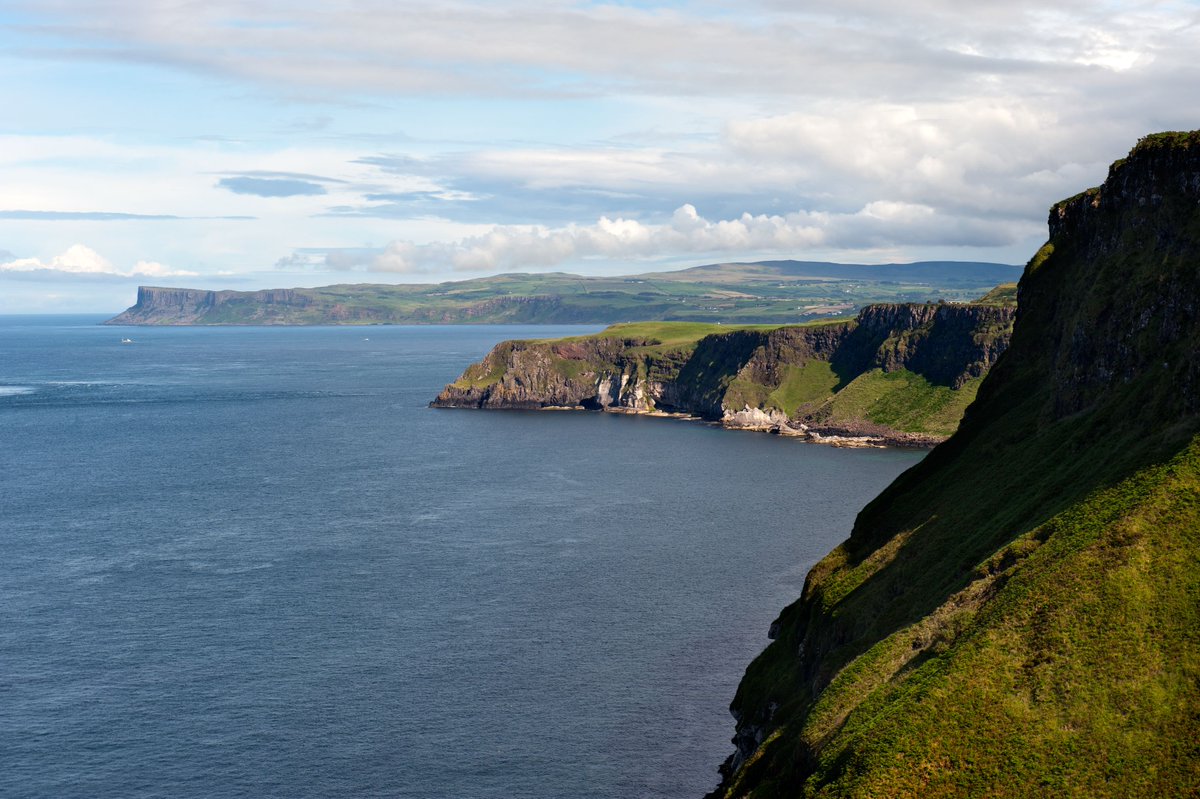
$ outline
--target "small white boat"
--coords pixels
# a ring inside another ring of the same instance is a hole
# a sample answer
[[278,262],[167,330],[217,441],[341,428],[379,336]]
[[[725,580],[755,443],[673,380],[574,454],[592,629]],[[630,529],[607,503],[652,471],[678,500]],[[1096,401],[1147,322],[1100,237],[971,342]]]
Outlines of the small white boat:
[[127,338],[122,338],[121,341],[122,344],[131,344],[135,342],[131,339]]

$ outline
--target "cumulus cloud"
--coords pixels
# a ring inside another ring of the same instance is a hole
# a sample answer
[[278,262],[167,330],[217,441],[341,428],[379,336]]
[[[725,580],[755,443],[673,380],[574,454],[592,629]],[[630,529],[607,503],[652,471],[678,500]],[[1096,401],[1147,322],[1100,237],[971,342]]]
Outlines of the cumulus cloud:
[[80,244],[76,244],[47,261],[36,258],[19,258],[0,262],[0,273],[23,274],[32,276],[43,275],[101,276],[106,277],[151,277],[196,276],[195,272],[173,269],[158,262],[139,260],[128,270],[117,269],[109,260],[90,248]]
[[280,261],[279,267],[311,266],[322,260],[327,268],[406,273],[450,271],[478,272],[545,269],[592,259],[635,260],[689,253],[698,255],[747,254],[793,254],[820,247],[865,250],[902,242],[920,245],[1002,246],[1029,232],[1018,223],[975,223],[944,219],[931,207],[906,203],[875,201],[852,213],[796,212],[778,215],[745,213],[731,219],[709,220],[688,203],[676,209],[668,221],[651,224],[632,219],[602,217],[593,224],[550,228],[538,226],[497,226],[483,234],[450,241],[424,243],[393,241],[380,251],[354,250],[329,251],[321,256],[312,251],[299,252]]
[[[440,263],[451,269],[470,264],[540,262],[562,248],[563,238],[580,244],[568,249],[582,258],[607,255],[600,245],[586,242],[592,229],[598,242],[627,241],[603,223],[637,225],[637,236],[661,223],[664,209],[694,207],[727,225],[744,220],[779,219],[788,227],[818,227],[822,237],[743,238],[745,246],[780,255],[802,255],[807,247],[851,249],[948,246],[1011,248],[1002,258],[1021,261],[1044,233],[1045,210],[1052,202],[1102,180],[1107,163],[1123,154],[1138,134],[1136,123],[1117,114],[1101,122],[1041,102],[1012,97],[947,103],[832,103],[801,112],[730,119],[718,141],[686,150],[613,147],[495,150],[459,153],[435,159],[377,156],[361,159],[387,175],[424,177],[443,186],[437,191],[366,195],[364,201],[329,210],[330,215],[388,219],[445,218],[474,223],[499,223],[504,240],[525,242],[523,258],[502,258],[503,246],[464,239],[453,246],[399,245],[389,264]],[[735,246],[713,241],[721,222],[710,222],[714,229],[689,237],[652,237],[657,256],[703,251],[735,253]],[[630,257],[651,257],[626,243]],[[570,225],[573,221],[601,218],[601,224]],[[676,241],[681,249],[671,254],[665,241]]]
[[[265,138],[260,121],[248,123],[238,145],[129,152],[109,140],[59,142],[49,154],[40,140],[0,148],[8,190],[5,206],[103,207],[115,185],[135,199],[128,210],[204,213],[206,208],[270,212],[243,233],[201,231],[194,243],[213,262],[239,265],[296,248],[282,267],[414,271],[540,268],[607,258],[654,259],[694,254],[799,256],[887,250],[888,258],[926,257],[932,247],[993,248],[985,257],[1019,261],[1041,242],[1049,203],[1102,180],[1106,166],[1147,131],[1194,126],[1200,95],[1200,28],[1194,4],[1139,0],[1118,3],[942,0],[847,0],[831,6],[782,0],[746,0],[733,15],[718,4],[462,0],[448,4],[338,0],[331,4],[246,3],[234,0],[173,4],[147,0],[14,0],[20,56],[67,61],[114,59],[141,69],[179,68],[280,104],[306,103],[305,144]],[[309,114],[315,99],[355,108],[335,120]],[[168,164],[140,182],[130,165]],[[75,166],[95,161],[111,167],[90,179]],[[65,151],[74,157],[51,181],[44,177]],[[206,110],[202,125],[235,124]],[[393,239],[387,248],[345,246]],[[412,136],[391,136],[399,118]],[[258,197],[297,198],[264,204]]]
[[1076,191],[1082,182],[1102,178],[1104,166],[1133,144],[1139,124],[1117,111],[1107,119],[1095,119],[1074,109],[1056,107],[1052,101],[1007,97],[968,99],[951,103],[855,103],[772,116],[732,120],[726,125],[725,140],[732,151],[745,161],[773,164],[799,181],[824,185],[828,197],[882,196],[929,205],[958,214],[1036,214],[1061,194]]
[[[900,202],[934,208],[944,219],[975,223],[1016,217],[1039,226],[1050,203],[1103,179],[1107,165],[1149,130],[1193,125],[1190,107],[1165,98],[1143,99],[1160,91],[1149,77],[1139,91],[1085,98],[1078,85],[1045,86],[1025,94],[1001,86],[962,99],[901,102],[859,98],[829,98],[781,113],[743,113],[727,117],[718,138],[671,150],[660,145],[477,149],[422,159],[403,154],[364,156],[355,162],[374,167],[386,176],[429,180],[441,187],[434,191],[368,195],[330,211],[335,215],[392,219],[439,217],[474,223],[561,224],[603,216],[647,219],[689,202],[719,217],[784,213],[797,208],[845,213],[875,202]],[[1200,82],[1179,95],[1200,99]]]

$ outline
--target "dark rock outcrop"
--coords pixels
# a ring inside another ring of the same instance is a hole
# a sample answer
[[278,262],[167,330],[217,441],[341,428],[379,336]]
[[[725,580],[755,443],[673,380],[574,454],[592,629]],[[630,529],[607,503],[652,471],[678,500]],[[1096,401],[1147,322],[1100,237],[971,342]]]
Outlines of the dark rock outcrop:
[[959,387],[969,379],[982,376],[1006,348],[1016,308],[1011,306],[941,304],[937,305],[883,304],[864,307],[851,338],[834,359],[835,367],[857,373],[876,366],[888,372],[903,368],[924,376],[934,383]]

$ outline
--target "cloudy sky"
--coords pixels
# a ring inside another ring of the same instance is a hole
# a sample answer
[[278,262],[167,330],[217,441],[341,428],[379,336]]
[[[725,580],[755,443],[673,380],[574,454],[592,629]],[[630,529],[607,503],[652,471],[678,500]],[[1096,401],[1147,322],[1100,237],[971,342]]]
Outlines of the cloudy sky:
[[871,262],[948,258],[1023,263],[1043,239],[1048,204],[1102,181],[1108,164],[1149,131],[1200,128],[1200,3],[1192,2],[853,0],[824,4],[777,0],[643,2],[326,0],[37,0],[0,0],[0,312],[117,311],[132,303],[136,284],[240,288],[356,282],[431,282],[505,271],[560,270],[600,274],[769,257]]

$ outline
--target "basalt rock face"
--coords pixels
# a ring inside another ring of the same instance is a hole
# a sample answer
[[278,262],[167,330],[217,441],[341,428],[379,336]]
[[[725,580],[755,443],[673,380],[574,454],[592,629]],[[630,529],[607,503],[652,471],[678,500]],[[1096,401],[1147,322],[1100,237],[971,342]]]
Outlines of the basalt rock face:
[[839,353],[834,363],[852,372],[860,372],[876,366],[888,372],[903,368],[926,377],[932,382],[960,388],[967,380],[984,375],[1007,346],[1015,312],[1013,306],[881,304],[866,307],[860,315],[853,337]]
[[[1194,290],[1196,238],[1200,233],[1196,207],[1200,200],[1200,161],[1195,140],[1165,138],[1154,146],[1133,151],[1128,159],[1113,165],[1106,183],[1052,207],[1049,220],[1051,239],[1034,260],[1038,272],[1047,262],[1063,271],[1054,277],[1071,281],[1100,283],[1087,293],[1094,299],[1089,305],[1056,295],[1050,277],[1022,284],[1023,297],[1058,320],[1053,349],[1054,415],[1060,417],[1081,411],[1110,389],[1158,369],[1168,372],[1188,410],[1195,413],[1200,396],[1200,358],[1165,358],[1175,344],[1194,335],[1200,312]],[[1159,268],[1112,274],[1135,253],[1141,253],[1140,260],[1156,257]],[[1100,308],[1095,296],[1112,297]]]
[[740,424],[736,415],[746,409],[745,403],[732,403],[728,388],[733,380],[741,380],[765,386],[779,386],[786,366],[802,366],[815,360],[828,361],[853,328],[855,323],[834,323],[808,327],[786,327],[768,331],[753,330],[706,336],[700,340],[674,379],[673,397],[678,408],[714,420],[725,420],[729,426],[759,428],[760,424],[746,422],[749,418],[760,419],[773,418],[766,426],[787,421],[788,414],[781,409],[750,407],[749,411],[762,411],[761,415],[745,414]]
[[[272,289],[253,292],[217,291],[142,286],[138,288],[137,304],[104,324],[123,325],[183,324],[220,321],[225,313],[236,313],[252,307],[255,324],[288,324],[294,314],[302,313],[313,304],[313,298],[302,290],[288,289]],[[331,313],[342,321],[361,317],[346,310],[334,308]]]
[[576,408],[639,407],[643,402],[632,390],[631,381],[636,381],[639,369],[646,366],[640,358],[628,354],[643,343],[638,339],[600,338],[577,342],[550,343],[535,341],[508,341],[497,345],[482,362],[469,368],[460,379],[446,388],[432,404],[436,407],[464,407],[501,409]]
[[137,303],[104,324],[121,325],[277,325],[324,324],[464,324],[484,321],[494,323],[537,323],[546,321],[595,322],[599,319],[563,308],[562,298],[552,296],[523,296],[501,297],[464,304],[453,308],[394,306],[383,300],[366,301],[362,297],[376,291],[386,298],[387,287],[331,287],[327,289],[271,289],[247,292],[227,290],[219,291],[150,287],[143,286],[138,289]]
[[1148,136],[1110,170],[1106,183],[1050,209],[1050,239],[1025,268],[1011,345],[988,373],[957,432],[861,511],[849,538],[810,571],[802,595],[771,627],[773,642],[749,667],[731,707],[738,730],[715,797],[1184,796],[1200,790],[1200,465],[1200,132]]
[[[828,427],[811,413],[814,401],[803,406],[804,370],[814,368],[828,375],[828,391],[818,397],[822,400],[864,372],[908,370],[952,391],[987,370],[1006,344],[1013,310],[1005,306],[869,305],[852,321],[771,329],[747,329],[711,334],[679,347],[664,347],[655,339],[621,337],[618,327],[595,336],[557,341],[513,341],[500,343],[481,363],[472,366],[433,401],[432,406],[499,409],[579,408],[641,413],[681,413],[721,422],[724,426],[822,438],[827,443],[926,446],[945,437],[897,430],[863,419]],[[789,380],[799,387],[789,393]]]
[[203,290],[160,288],[142,286],[138,288],[137,303],[129,309],[108,323],[121,324],[128,322],[146,323],[158,318],[171,318],[196,319],[211,310],[218,302],[218,292]]

